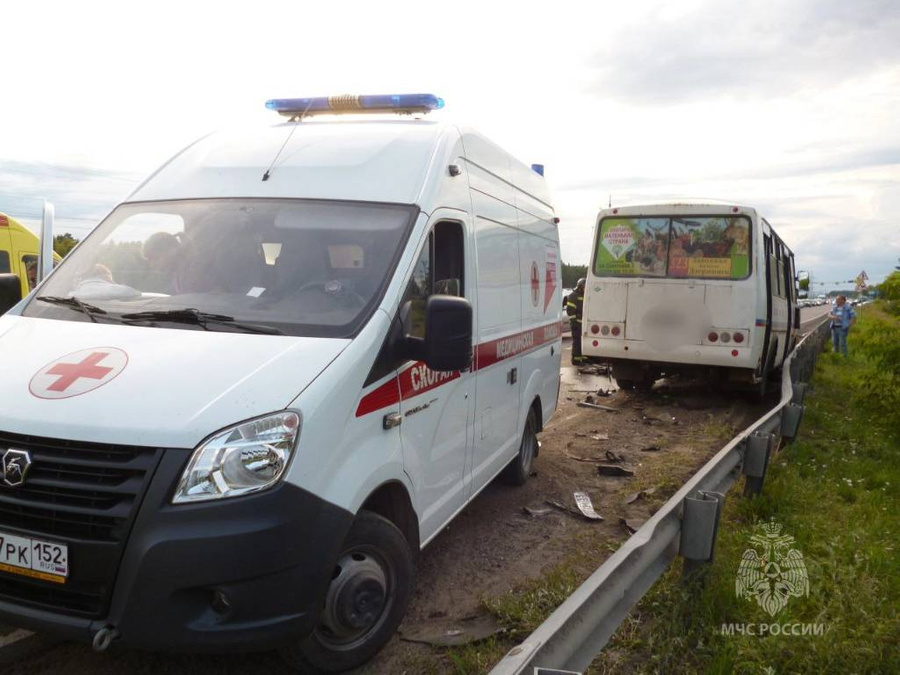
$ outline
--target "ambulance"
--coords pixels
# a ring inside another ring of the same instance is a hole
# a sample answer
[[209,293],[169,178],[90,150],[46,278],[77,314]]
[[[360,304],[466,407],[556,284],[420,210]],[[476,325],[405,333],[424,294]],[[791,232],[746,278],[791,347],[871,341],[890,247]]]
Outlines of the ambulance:
[[[28,294],[35,287],[36,283],[39,254],[39,240],[37,236],[11,216],[0,212],[0,275],[3,279],[0,291],[0,298],[7,297],[17,301]],[[58,262],[62,258],[54,253],[54,261]]]
[[561,358],[560,271],[557,223],[540,166],[526,167],[476,131],[426,116],[444,103],[436,96],[419,94],[272,100],[266,106],[287,119],[268,127],[207,135],[174,156],[107,217],[32,294],[0,318],[0,459],[0,622],[90,642],[101,651],[113,644],[143,649],[213,652],[277,649],[297,668],[337,672],[365,663],[390,639],[401,621],[414,585],[417,554],[497,476],[519,486],[528,479],[539,450],[537,436],[557,407]]

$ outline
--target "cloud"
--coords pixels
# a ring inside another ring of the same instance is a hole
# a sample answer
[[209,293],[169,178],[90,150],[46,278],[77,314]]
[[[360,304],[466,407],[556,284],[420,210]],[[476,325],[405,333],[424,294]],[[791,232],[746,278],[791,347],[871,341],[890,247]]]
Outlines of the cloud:
[[[739,181],[777,179],[796,177],[813,177],[824,174],[831,174],[883,167],[900,166],[900,146],[886,147],[880,144],[872,147],[853,149],[844,149],[836,145],[814,153],[796,153],[808,158],[746,169],[729,171],[720,171],[695,178]],[[604,192],[627,190],[667,189],[677,182],[665,177],[631,176],[601,176],[560,182],[555,186],[558,191],[575,191],[584,190]],[[796,156],[793,152],[786,156]]]
[[0,211],[13,217],[34,228],[40,221],[44,199],[54,204],[56,217],[55,229],[57,233],[70,231],[80,238],[89,232],[114,206],[125,198],[139,183],[140,177],[135,174],[62,164],[13,160],[0,160]]
[[900,65],[900,4],[893,0],[793,0],[760,4],[737,0],[723,0],[706,4],[689,13],[675,17],[659,15],[604,34],[604,44],[587,63],[596,75],[586,84],[589,92],[635,103],[680,103],[717,98],[769,98],[789,95],[799,91],[834,87],[856,76],[871,74],[881,67]]

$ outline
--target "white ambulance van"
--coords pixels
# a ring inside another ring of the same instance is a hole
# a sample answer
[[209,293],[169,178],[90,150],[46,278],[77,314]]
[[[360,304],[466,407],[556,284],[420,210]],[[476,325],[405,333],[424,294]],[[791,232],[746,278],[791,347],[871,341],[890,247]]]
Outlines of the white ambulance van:
[[[472,130],[421,117],[444,102],[431,95],[276,100],[266,104],[290,120],[246,133],[217,133],[201,139],[172,158],[108,216],[35,292],[0,318],[0,459],[0,622],[90,641],[101,650],[114,643],[139,648],[214,652],[279,648],[297,666],[327,671],[348,669],[369,660],[395,633],[413,588],[417,554],[499,473],[517,485],[527,480],[538,451],[537,436],[556,408],[561,354],[559,237],[544,178]],[[314,113],[349,111],[379,115],[310,119]]]

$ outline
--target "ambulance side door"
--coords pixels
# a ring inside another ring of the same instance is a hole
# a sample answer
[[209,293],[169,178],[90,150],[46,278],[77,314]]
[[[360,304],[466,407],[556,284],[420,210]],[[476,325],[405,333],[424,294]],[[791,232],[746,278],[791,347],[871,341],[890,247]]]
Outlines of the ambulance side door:
[[[466,463],[469,448],[474,400],[474,376],[473,371],[433,372],[422,361],[410,361],[400,367],[400,433],[405,469],[414,486],[420,522],[420,540],[426,542],[464,505],[468,490]],[[465,272],[466,248],[465,229],[461,221],[441,219],[433,224],[419,255],[400,307],[400,314],[406,334],[423,338],[426,300],[432,294],[454,295],[469,298],[470,288]]]

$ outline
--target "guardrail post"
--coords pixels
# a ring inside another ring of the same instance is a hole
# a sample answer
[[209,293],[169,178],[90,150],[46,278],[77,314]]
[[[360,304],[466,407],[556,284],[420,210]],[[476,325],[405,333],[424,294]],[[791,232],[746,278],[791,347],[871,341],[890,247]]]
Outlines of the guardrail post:
[[775,436],[771,433],[762,433],[758,432],[748,437],[744,453],[743,470],[745,477],[744,497],[747,497],[758,494],[762,491],[763,484],[769,461],[774,446]]
[[793,403],[790,403],[783,408],[781,419],[781,428],[780,432],[783,439],[787,442],[792,442],[798,433],[804,410],[804,406]]
[[802,382],[794,382],[792,386],[793,393],[791,402],[795,404],[802,405],[804,402],[805,397],[809,389],[809,384]]
[[686,579],[696,578],[706,565],[713,561],[716,537],[722,508],[724,503],[724,495],[716,492],[698,491],[697,496],[684,498],[679,551],[684,560],[683,574]]

